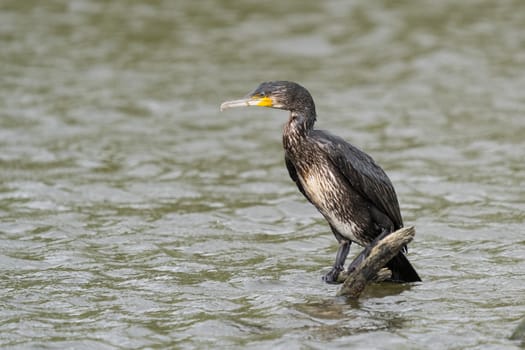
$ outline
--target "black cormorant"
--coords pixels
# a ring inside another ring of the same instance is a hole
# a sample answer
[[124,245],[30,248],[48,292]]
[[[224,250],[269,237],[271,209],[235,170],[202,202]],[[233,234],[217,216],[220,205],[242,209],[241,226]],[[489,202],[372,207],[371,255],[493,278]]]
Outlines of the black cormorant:
[[[338,273],[342,271],[352,241],[365,247],[378,237],[386,235],[402,227],[403,223],[396,194],[391,182],[381,167],[368,155],[339,137],[325,131],[313,129],[316,118],[315,104],[309,92],[299,84],[287,81],[262,82],[246,99],[228,101],[221,104],[221,110],[228,108],[250,106],[270,107],[290,111],[289,119],[283,129],[283,144],[285,152],[285,162],[290,176],[300,191],[320,212],[324,216],[340,245],[333,268],[322,278],[328,283],[336,283]],[[402,282],[420,281],[420,277],[405,256],[406,252],[406,248],[385,265],[392,271],[391,281]]]

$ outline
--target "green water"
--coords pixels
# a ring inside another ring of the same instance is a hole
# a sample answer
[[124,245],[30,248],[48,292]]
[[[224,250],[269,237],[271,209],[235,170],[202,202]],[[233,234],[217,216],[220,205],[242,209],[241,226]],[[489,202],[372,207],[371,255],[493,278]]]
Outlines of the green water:
[[[0,1],[0,347],[7,349],[245,349],[518,349],[519,341],[509,339],[525,314],[525,240],[523,233],[525,202],[525,3],[518,1],[369,1],[337,1],[309,3],[298,1],[57,1]],[[274,79],[295,80],[308,87],[317,103],[319,128],[330,129],[367,151],[385,168],[396,187],[405,223],[418,229],[408,255],[425,282],[408,287],[382,285],[369,288],[357,303],[334,297],[338,287],[321,283],[321,277],[334,261],[336,242],[320,215],[303,199],[286,173],[280,140],[286,112],[256,108],[219,112],[220,101],[242,97],[261,82]]]

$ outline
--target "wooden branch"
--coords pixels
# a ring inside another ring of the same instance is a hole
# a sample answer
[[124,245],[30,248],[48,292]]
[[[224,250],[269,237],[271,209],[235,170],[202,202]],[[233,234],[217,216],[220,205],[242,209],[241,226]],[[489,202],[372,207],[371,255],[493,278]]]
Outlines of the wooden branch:
[[415,228],[411,226],[402,228],[389,234],[380,240],[372,242],[354,261],[358,259],[363,259],[354,270],[349,273],[343,270],[338,277],[338,280],[344,279],[344,283],[338,292],[336,296],[345,296],[351,298],[357,298],[369,283],[373,282],[382,281],[391,277],[391,272],[384,267],[397,253],[415,237]]

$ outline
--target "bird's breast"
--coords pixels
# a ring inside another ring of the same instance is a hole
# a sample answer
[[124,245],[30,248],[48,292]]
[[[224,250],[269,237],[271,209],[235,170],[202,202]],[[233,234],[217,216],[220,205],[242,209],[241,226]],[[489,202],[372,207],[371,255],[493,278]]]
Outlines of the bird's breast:
[[360,230],[355,219],[354,209],[352,205],[349,201],[351,196],[349,189],[344,180],[337,176],[329,166],[327,165],[320,167],[314,166],[305,171],[300,174],[301,183],[309,199],[333,227],[339,231],[344,236],[353,241],[360,242],[358,237]]
[[330,172],[328,171],[320,172],[310,171],[302,177],[303,186],[308,194],[312,202],[321,207],[326,207],[326,204],[330,201],[329,194],[335,190],[333,186],[334,181],[333,177],[335,176]]
[[298,172],[303,186],[311,201],[322,211],[331,211],[336,210],[338,198],[345,195],[345,191],[344,184],[342,180],[327,162],[317,162],[317,164],[311,164]]

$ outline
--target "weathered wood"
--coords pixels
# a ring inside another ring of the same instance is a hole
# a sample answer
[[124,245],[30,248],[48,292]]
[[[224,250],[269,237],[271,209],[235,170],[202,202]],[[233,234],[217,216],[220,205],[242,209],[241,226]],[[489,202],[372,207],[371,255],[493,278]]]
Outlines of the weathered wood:
[[340,273],[338,280],[344,279],[344,283],[338,292],[336,296],[345,296],[351,298],[358,298],[368,284],[372,282],[383,281],[390,278],[391,274],[389,270],[384,268],[387,262],[391,260],[397,253],[415,237],[415,228],[411,226],[405,227],[391,233],[379,240],[371,243],[356,259],[363,259],[353,271]]

